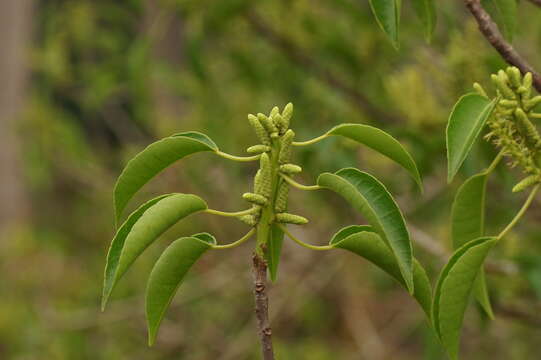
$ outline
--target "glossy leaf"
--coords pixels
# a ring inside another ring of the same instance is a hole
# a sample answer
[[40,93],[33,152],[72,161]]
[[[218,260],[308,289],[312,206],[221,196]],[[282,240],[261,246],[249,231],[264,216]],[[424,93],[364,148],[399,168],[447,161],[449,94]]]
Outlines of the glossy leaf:
[[[406,288],[406,284],[402,276],[397,262],[389,248],[377,233],[373,231],[372,226],[361,226],[353,225],[345,228],[336,233],[330,242],[333,247],[350,251],[368,260],[393,277]],[[423,267],[414,258],[413,267],[414,297],[420,305],[426,314],[429,319],[432,299],[432,294],[430,282]]]
[[171,194],[166,194],[155,198],[147,202],[141,206],[128,217],[128,218],[117,231],[112,241],[108,252],[104,275],[104,280],[102,300],[101,309],[104,310],[112,289],[113,284],[114,274],[118,265],[118,261],[126,238],[130,232],[133,226],[139,219],[147,209],[166,197],[173,195]]
[[330,173],[324,173],[319,176],[317,181],[318,185],[333,191],[340,195],[367,219],[374,229],[389,246],[396,259],[402,275],[409,291],[413,293],[413,262],[412,247],[404,219],[395,201],[382,183],[372,176],[353,168],[344,168],[334,174]]
[[474,93],[470,93],[461,97],[455,105],[449,119],[446,132],[448,167],[448,181],[451,181],[467,156],[485,124],[492,113],[497,103],[498,97],[491,101],[485,97]]
[[178,160],[194,153],[208,151],[216,151],[217,149],[214,143],[207,137],[203,134],[194,132],[189,132],[174,135],[163,139],[151,144],[129,161],[119,177],[114,188],[114,195],[115,217],[117,224],[120,219],[122,212],[129,201],[137,191],[151,179],[174,162]]
[[270,277],[273,282],[277,280],[277,272],[283,243],[284,235],[283,231],[274,223],[270,227],[270,232],[268,245],[268,249],[266,253],[266,259],[269,271]]
[[146,313],[148,328],[149,345],[153,345],[161,322],[165,313],[182,282],[186,274],[191,267],[206,251],[210,249],[216,244],[216,240],[209,234],[204,233],[187,237],[180,238],[169,245],[164,251],[154,266],[152,270],[148,281],[146,293]]
[[511,41],[516,33],[518,23],[517,4],[516,0],[483,0],[483,5],[491,15],[506,39]]
[[452,359],[457,359],[459,346],[460,334],[465,311],[467,306],[469,297],[479,270],[482,266],[489,251],[497,240],[493,237],[483,237],[466,243],[455,252],[443,269],[438,280],[435,290],[432,311],[432,317],[435,329]]
[[414,160],[401,144],[397,140],[387,133],[377,128],[371,126],[359,124],[341,124],[328,131],[326,135],[342,136],[365,145],[394,161],[406,169],[422,190],[422,183],[420,175]]
[[436,15],[435,0],[412,0],[413,7],[418,17],[420,18],[424,28],[425,36],[426,40],[430,41],[432,37],[435,28],[437,15]]
[[[454,249],[458,249],[469,241],[476,239],[484,235],[485,200],[487,176],[486,172],[470,177],[458,190],[453,203],[451,214],[451,235]],[[493,313],[485,281],[484,269],[480,269],[475,285],[473,290],[475,297],[489,317],[493,318]]]
[[181,219],[189,215],[206,209],[207,205],[202,199],[194,195],[186,194],[171,194],[158,200],[154,203],[144,209],[140,208],[129,217],[125,224],[127,225],[120,228],[111,246],[108,257],[108,262],[106,266],[104,294],[104,301],[106,301],[118,281],[130,266],[145,249],[165,231]]
[[369,0],[370,6],[378,24],[387,36],[395,48],[398,49],[399,45],[398,39],[400,18],[400,4],[401,0]]

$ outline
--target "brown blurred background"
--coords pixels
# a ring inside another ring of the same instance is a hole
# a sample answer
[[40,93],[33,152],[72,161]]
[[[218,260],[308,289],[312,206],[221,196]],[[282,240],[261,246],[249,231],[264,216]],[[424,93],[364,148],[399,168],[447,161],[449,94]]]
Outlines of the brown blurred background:
[[[385,129],[406,145],[418,163],[425,182],[425,195],[420,195],[406,173],[382,157],[345,141],[329,140],[297,152],[294,159],[306,169],[300,181],[311,184],[319,173],[353,165],[376,174],[396,197],[407,218],[417,254],[435,281],[449,248],[448,219],[452,197],[460,180],[447,186],[444,129],[452,104],[477,81],[487,85],[490,73],[505,65],[487,44],[459,1],[438,2],[439,24],[432,44],[425,43],[420,23],[407,3],[403,10],[400,51],[393,50],[378,27],[365,0],[286,1],[128,0],[0,0],[0,359],[50,359],[258,359],[259,351],[255,330],[250,272],[250,243],[230,251],[210,253],[195,266],[167,312],[156,346],[147,348],[142,299],[148,274],[162,248],[179,236],[207,230],[224,242],[234,241],[246,230],[242,223],[202,215],[178,224],[144,254],[120,283],[105,314],[98,310],[106,251],[113,234],[112,193],[114,182],[127,160],[148,143],[175,132],[191,130],[206,132],[226,152],[240,154],[255,142],[245,114],[269,111],[272,106],[293,102],[296,107],[292,123],[300,140],[315,137],[340,122],[368,123]],[[270,307],[278,359],[370,359],[444,359],[443,353],[432,335],[420,309],[392,279],[358,257],[338,250],[327,253],[313,252],[286,241],[277,282],[272,286]],[[522,222],[492,256],[489,283],[498,318],[489,322],[473,303],[466,317],[463,341],[464,359],[519,360],[539,359],[541,276],[541,205],[535,204]],[[147,185],[132,206],[157,194],[175,191],[201,195],[211,207],[231,211],[246,207],[239,195],[248,189],[255,167],[202,154],[183,160]],[[339,227],[363,221],[342,200],[325,193],[309,194],[291,191],[292,210],[311,219],[311,224],[294,232],[310,243],[325,244]],[[502,167],[488,186],[488,232],[496,232],[511,218],[523,199],[509,192],[517,177]],[[541,65],[541,10],[524,1],[520,5],[520,27],[514,43],[532,63]],[[461,180],[483,168],[494,154],[489,145],[479,143],[461,171]]]

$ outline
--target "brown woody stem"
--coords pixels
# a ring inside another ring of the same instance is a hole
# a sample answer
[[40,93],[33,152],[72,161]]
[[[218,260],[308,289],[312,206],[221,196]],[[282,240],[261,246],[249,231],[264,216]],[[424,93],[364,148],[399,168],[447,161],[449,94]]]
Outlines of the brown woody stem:
[[254,295],[255,297],[255,311],[257,322],[258,332],[260,337],[263,360],[274,360],[274,356],[272,338],[272,332],[269,319],[268,310],[268,298],[266,290],[267,282],[267,264],[264,258],[257,253],[254,253],[253,258]]
[[483,7],[480,0],[464,0],[466,6],[478,23],[479,29],[484,36],[492,46],[502,57],[506,62],[517,67],[524,74],[528,72],[531,72],[533,76],[533,84],[536,89],[541,92],[541,76],[514,48],[510,43],[505,40],[498,27],[489,14]]

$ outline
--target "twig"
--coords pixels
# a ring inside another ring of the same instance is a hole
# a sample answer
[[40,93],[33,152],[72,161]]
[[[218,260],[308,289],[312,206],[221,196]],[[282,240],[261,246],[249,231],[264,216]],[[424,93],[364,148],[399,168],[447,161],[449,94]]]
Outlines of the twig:
[[272,341],[272,331],[270,325],[268,311],[268,299],[266,289],[267,263],[259,254],[254,253],[253,258],[254,293],[255,299],[255,311],[257,322],[258,330],[261,342],[263,360],[274,360],[273,346]]
[[249,11],[244,15],[247,21],[254,31],[270,44],[280,50],[287,57],[302,68],[310,72],[317,77],[323,82],[345,95],[354,106],[369,116],[386,123],[391,123],[396,122],[400,119],[397,115],[384,112],[379,108],[368,98],[354,87],[341,80],[338,76],[314,60],[301,46],[272,28],[263,18],[253,11]]
[[[479,0],[464,0],[466,6],[472,14],[478,23],[479,29],[491,45],[496,49],[506,62],[519,68],[523,74],[531,72],[533,76],[533,84],[536,89],[541,92],[541,75],[535,71],[533,67],[514,49],[512,45],[505,40],[496,24],[486,10],[484,9]],[[541,0],[535,0],[536,3],[541,3]]]

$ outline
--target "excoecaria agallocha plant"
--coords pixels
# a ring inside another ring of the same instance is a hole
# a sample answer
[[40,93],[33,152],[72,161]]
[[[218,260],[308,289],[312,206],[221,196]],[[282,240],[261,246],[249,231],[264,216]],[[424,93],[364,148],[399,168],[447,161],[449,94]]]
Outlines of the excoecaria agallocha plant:
[[[467,179],[458,190],[453,203],[451,215],[451,236],[455,252],[443,270],[435,289],[432,316],[433,325],[448,353],[455,360],[458,356],[459,336],[469,293],[472,292],[482,308],[490,318],[494,317],[488,294],[483,264],[490,249],[506,236],[528,209],[539,189],[541,178],[541,138],[532,120],[541,118],[541,114],[535,112],[535,107],[541,103],[541,96],[532,96],[532,73],[526,73],[523,77],[517,67],[510,67],[490,76],[496,92],[492,99],[479,83],[474,84],[475,92],[462,96],[454,107],[449,119],[447,131],[448,181],[453,179],[483,129],[489,129],[484,138],[492,143],[498,151],[488,168]],[[508,164],[511,168],[518,167],[525,176],[512,188],[513,192],[531,190],[523,205],[507,226],[497,236],[487,236],[484,229],[485,215],[485,201],[487,180],[502,159],[508,159]]]
[[[386,132],[371,126],[359,124],[342,124],[311,140],[295,142],[295,133],[290,127],[293,110],[292,104],[286,105],[281,113],[275,106],[269,114],[248,115],[248,122],[254,130],[258,144],[248,147],[249,156],[236,156],[222,152],[210,138],[199,132],[178,133],[154,143],[130,160],[118,179],[114,191],[115,218],[118,224],[128,202],[148,181],[174,162],[194,153],[209,152],[229,160],[240,162],[259,162],[259,168],[254,176],[252,190],[241,195],[250,205],[247,209],[233,212],[211,209],[203,199],[196,195],[180,193],[161,195],[140,206],[118,227],[107,256],[102,303],[104,309],[114,287],[135,260],[165,231],[181,219],[198,212],[238,219],[249,227],[248,233],[236,241],[221,245],[209,232],[179,238],[168,246],[156,262],[149,277],[146,293],[146,310],[149,344],[154,344],[161,320],[190,267],[207,251],[234,248],[255,237],[253,260],[255,306],[263,359],[274,359],[271,329],[268,316],[267,275],[276,280],[283,240],[286,236],[297,244],[312,250],[343,249],[359,255],[385,271],[403,285],[419,304],[451,359],[458,359],[460,333],[467,304],[472,293],[489,317],[493,317],[483,266],[490,249],[507,234],[523,215],[538,191],[541,181],[541,138],[531,120],[541,116],[533,110],[541,101],[541,96],[532,97],[532,74],[522,76],[517,68],[511,67],[492,76],[496,91],[492,100],[479,84],[473,84],[476,92],[464,95],[453,108],[447,128],[448,182],[453,179],[484,128],[489,128],[485,138],[494,144],[499,152],[488,168],[466,180],[458,190],[451,211],[451,237],[455,251],[441,271],[434,291],[423,267],[414,257],[411,241],[404,218],[396,202],[383,184],[373,176],[355,168],[345,168],[333,173],[321,173],[313,185],[301,185],[293,178],[303,169],[292,162],[292,150],[297,147],[310,146],[329,137],[337,136],[347,138],[381,153],[405,169],[422,189],[422,184],[415,162],[401,144]],[[305,225],[309,221],[301,215],[288,213],[288,195],[291,188],[306,191],[329,190],[344,198],[369,224],[363,225],[354,224],[338,230],[327,245],[319,246],[306,243],[288,231],[288,225]],[[488,178],[503,158],[508,158],[511,166],[518,166],[526,176],[513,187],[514,193],[532,188],[525,203],[508,225],[497,236],[487,236],[484,231],[486,186]]]
[[[297,147],[310,146],[329,137],[344,137],[366,146],[384,155],[404,168],[421,188],[421,180],[415,162],[399,142],[387,133],[372,126],[357,124],[344,124],[336,126],[323,135],[308,141],[294,142],[295,134],[290,125],[294,106],[290,103],[285,106],[282,112],[275,106],[269,114],[248,115],[248,122],[254,130],[258,143],[248,148],[249,156],[235,156],[222,152],[210,138],[200,132],[187,132],[175,134],[152,144],[130,160],[118,179],[114,191],[115,219],[119,223],[122,213],[132,196],[153,177],[177,160],[198,152],[209,152],[226,159],[241,162],[259,161],[260,166],[253,179],[253,189],[241,196],[250,204],[249,209],[233,212],[210,209],[202,198],[193,194],[176,193],[159,196],[140,206],[120,225],[112,241],[107,257],[102,303],[104,309],[114,287],[136,259],[165,231],[181,219],[196,213],[206,213],[240,220],[250,228],[244,237],[227,244],[219,244],[215,237],[207,232],[182,237],[171,243],[160,256],[150,274],[146,292],[146,310],[149,344],[154,344],[160,323],[168,306],[191,266],[207,251],[233,248],[255,237],[253,260],[255,306],[264,359],[274,359],[268,315],[268,301],[266,291],[267,268],[272,280],[276,280],[282,244],[285,235],[299,245],[314,250],[345,249],[366,258],[400,282],[418,302],[426,314],[430,317],[431,299],[431,287],[423,267],[414,259],[411,242],[402,213],[393,198],[382,183],[371,175],[355,168],[345,168],[333,173],[323,173],[317,179],[316,185],[307,186],[297,183],[293,178],[303,169],[291,161],[292,150]],[[352,225],[339,230],[326,246],[309,245],[288,231],[288,225],[303,225],[309,222],[303,216],[287,212],[289,188],[310,191],[327,189],[341,196],[368,221],[368,225]]]

